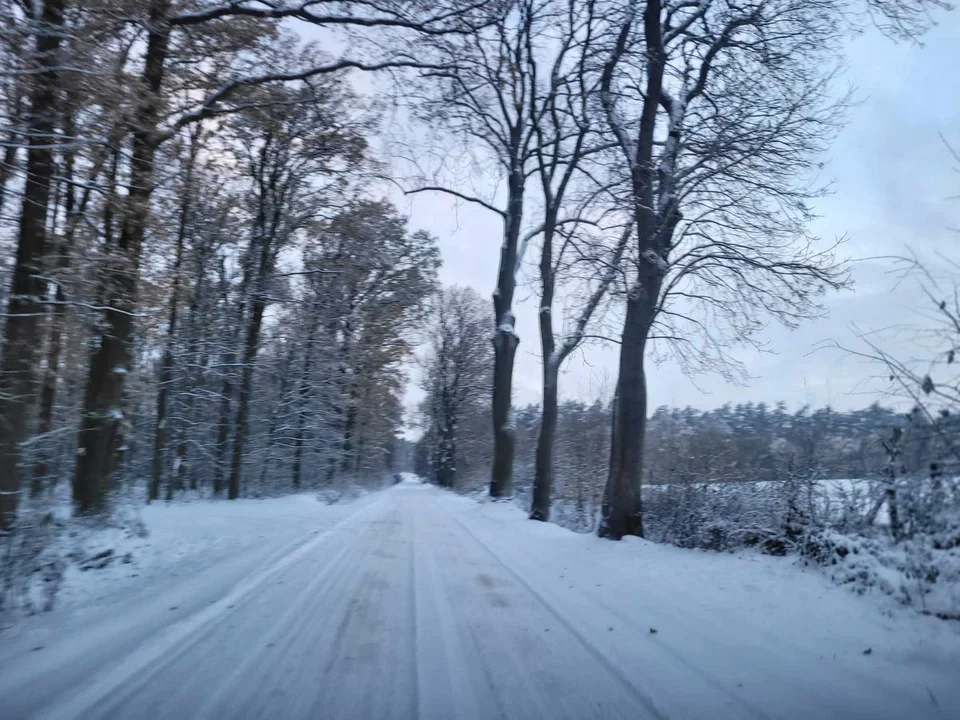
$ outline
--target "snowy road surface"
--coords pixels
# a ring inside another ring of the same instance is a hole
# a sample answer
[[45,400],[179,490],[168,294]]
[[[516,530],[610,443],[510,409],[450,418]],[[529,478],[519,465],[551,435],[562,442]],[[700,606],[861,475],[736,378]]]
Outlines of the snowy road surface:
[[212,513],[202,526],[222,524],[221,537],[254,538],[205,553],[185,553],[176,577],[157,571],[129,581],[140,589],[117,587],[89,607],[63,608],[0,633],[0,717],[5,718],[548,718],[690,718],[712,720],[727,718],[960,718],[960,636],[955,625],[898,610],[886,598],[858,597],[782,559],[690,552],[634,540],[614,544],[527,520],[511,505],[474,502],[418,483],[408,482],[353,502],[296,521],[279,513],[284,500],[234,506],[210,503],[162,510],[187,529],[197,513]]

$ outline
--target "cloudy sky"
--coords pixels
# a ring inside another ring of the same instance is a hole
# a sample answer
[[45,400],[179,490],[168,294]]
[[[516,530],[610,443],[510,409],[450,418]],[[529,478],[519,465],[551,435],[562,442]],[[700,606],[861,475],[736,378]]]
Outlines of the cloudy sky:
[[[890,261],[865,259],[904,253],[909,247],[926,258],[942,252],[959,258],[960,176],[939,135],[960,149],[960,11],[942,15],[941,24],[927,35],[923,46],[896,44],[873,31],[851,41],[846,79],[853,84],[860,101],[828,157],[827,175],[835,180],[832,195],[820,203],[816,233],[826,239],[847,236],[845,255],[862,260],[855,269],[856,288],[828,299],[829,317],[792,331],[770,326],[764,334],[767,352],[745,351],[738,353],[753,379],[745,386],[733,385],[718,377],[698,376],[693,383],[671,365],[654,366],[649,373],[651,408],[664,404],[710,408],[729,402],[784,400],[793,408],[806,403],[844,408],[865,406],[874,399],[865,380],[875,370],[839,351],[819,348],[831,342],[855,346],[855,328],[869,332],[887,329],[886,339],[900,355],[910,356],[908,333],[894,334],[894,328],[916,322],[923,307],[915,283],[897,283]],[[488,298],[495,284],[501,228],[499,218],[472,206],[456,206],[448,197],[421,195],[404,206],[414,228],[426,228],[439,238],[444,264],[440,277],[444,283],[471,286]],[[561,394],[588,400],[610,397],[616,378],[616,349],[592,347],[570,359],[561,382]],[[539,358],[533,286],[519,292],[518,321],[519,345],[514,394],[517,405],[539,400]],[[419,393],[411,387],[407,405],[413,405]]]

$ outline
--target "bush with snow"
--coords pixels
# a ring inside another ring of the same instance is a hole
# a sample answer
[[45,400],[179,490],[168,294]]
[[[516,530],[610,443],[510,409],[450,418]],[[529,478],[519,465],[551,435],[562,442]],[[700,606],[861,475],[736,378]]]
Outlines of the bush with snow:
[[874,590],[890,595],[903,604],[942,618],[960,619],[960,480],[913,475],[897,479],[895,496],[900,528],[895,536],[891,529],[887,483],[864,481],[830,481],[794,478],[773,482],[686,483],[647,487],[644,496],[646,534],[650,539],[689,548],[727,551],[753,547],[767,554],[798,556],[806,564],[822,567],[833,580],[862,593]]

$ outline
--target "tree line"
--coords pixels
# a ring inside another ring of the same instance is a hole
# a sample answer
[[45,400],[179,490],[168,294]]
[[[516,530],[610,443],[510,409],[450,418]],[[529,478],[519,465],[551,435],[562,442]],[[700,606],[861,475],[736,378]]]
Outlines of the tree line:
[[[822,315],[824,295],[849,285],[849,267],[832,242],[823,242],[810,232],[814,202],[827,190],[819,174],[821,158],[844,119],[850,103],[834,86],[847,38],[859,23],[847,2],[665,2],[506,2],[502,13],[466,41],[433,38],[439,65],[418,89],[420,117],[443,120],[443,130],[487,151],[479,165],[492,169],[501,181],[496,192],[485,192],[438,148],[415,163],[406,192],[445,194],[499,216],[503,230],[494,296],[491,497],[513,495],[517,446],[517,415],[512,406],[512,375],[518,344],[513,303],[521,270],[529,262],[537,291],[543,401],[538,426],[530,518],[548,521],[555,482],[555,446],[559,417],[559,378],[564,362],[588,341],[613,339],[620,347],[599,534],[612,539],[643,532],[642,486],[648,450],[646,362],[674,362],[688,372],[716,371],[732,379],[745,374],[730,349],[755,344],[758,331],[771,319],[790,326]],[[860,9],[893,34],[912,37],[921,32],[935,3],[872,3]],[[434,371],[425,385],[432,419],[427,432],[448,465],[453,425],[437,398],[451,391],[452,383],[436,384]],[[433,370],[445,364],[435,343],[427,356]]]
[[[194,487],[230,496],[312,486],[389,467],[401,418],[402,365],[409,350],[409,334],[434,288],[439,258],[434,238],[414,229],[373,183],[380,164],[371,148],[377,112],[352,90],[345,72],[363,63],[331,56],[296,36],[289,23],[321,28],[376,27],[412,35],[469,28],[469,14],[432,3],[363,14],[349,7],[327,14],[314,3],[111,2],[93,4],[54,0],[25,3],[3,2],[3,142],[0,212],[5,250],[3,347],[0,362],[0,529],[14,528],[22,498],[44,496],[60,478],[70,478],[76,514],[97,516],[110,512],[111,497],[124,481],[144,479],[149,501]],[[398,53],[377,64],[378,68],[404,67],[412,61]]]
[[[614,336],[621,348],[599,534],[612,538],[643,533],[641,492],[647,424],[645,363],[650,357],[736,375],[729,348],[751,341],[770,317],[790,325],[821,314],[823,294],[847,285],[847,266],[809,230],[812,202],[823,192],[817,166],[849,103],[831,90],[844,42],[860,21],[841,0],[755,2],[634,0],[386,0],[380,3],[293,0],[1,1],[3,55],[0,202],[6,272],[0,378],[0,531],[15,528],[26,495],[42,496],[61,477],[70,476],[76,513],[101,516],[124,479],[145,478],[150,500],[196,485],[229,495],[316,484],[389,467],[401,420],[400,396],[415,327],[431,326],[426,376],[435,466],[454,484],[463,409],[490,388],[492,497],[514,492],[518,413],[512,406],[512,374],[518,345],[513,304],[525,267],[535,272],[543,375],[531,517],[547,521],[554,491],[562,364],[585,343]],[[409,228],[381,182],[386,175],[408,195],[431,193],[478,205],[501,219],[503,228],[491,317],[467,291],[435,292],[439,257],[432,237]],[[869,0],[864,11],[901,36],[919,34],[938,2]],[[381,130],[392,107],[412,125],[413,158],[390,147]],[[484,189],[455,172],[450,138],[463,140],[469,160],[498,180]],[[349,72],[381,77],[372,95],[352,91]]]

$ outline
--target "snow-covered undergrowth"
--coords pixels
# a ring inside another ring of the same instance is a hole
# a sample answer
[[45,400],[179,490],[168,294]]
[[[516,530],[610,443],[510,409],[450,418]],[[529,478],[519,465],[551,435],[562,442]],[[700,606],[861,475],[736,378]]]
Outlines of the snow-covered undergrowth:
[[800,479],[758,483],[701,483],[648,487],[644,495],[646,533],[650,539],[682,546],[722,551],[753,547],[770,555],[795,555],[805,564],[822,567],[828,576],[860,593],[876,590],[920,611],[950,619],[960,619],[960,515],[957,511],[960,492],[957,479],[903,478],[895,488],[898,513],[898,532],[892,532],[885,484],[865,481]]
[[[865,480],[808,478],[773,482],[689,483],[644,487],[644,520],[646,537],[655,542],[719,552],[751,550],[770,555],[791,557],[804,566],[817,569],[835,582],[859,594],[874,592],[890,596],[903,605],[945,619],[960,620],[960,478],[931,483],[930,479],[902,478],[896,488],[902,528],[899,538],[892,537],[884,483]],[[577,532],[595,532],[601,508],[593,504],[558,499],[551,506],[551,522]],[[531,492],[527,483],[516,488],[513,503],[524,511],[529,511]],[[472,486],[467,494],[481,501],[486,495],[486,487]]]
[[875,590],[890,595],[903,604],[944,619],[960,620],[960,535],[947,536],[944,544],[937,537],[921,536],[894,542],[887,535],[878,533],[868,536],[849,535],[823,529],[806,537],[800,553],[805,562],[820,566],[829,577],[839,584],[847,585],[860,594]]
[[105,519],[89,520],[72,518],[69,489],[62,486],[52,498],[25,504],[16,533],[0,538],[0,629],[21,617],[67,605],[81,607],[169,573],[171,578],[209,564],[211,558],[229,559],[242,553],[259,553],[276,544],[307,536],[319,524],[342,515],[346,506],[387,482],[365,484],[341,483],[318,490],[267,499],[252,498],[229,501],[186,494],[172,502],[140,503],[141,495],[119,498],[112,513]]
[[896,485],[899,531],[892,533],[885,484],[865,481],[800,479],[757,483],[701,483],[647,487],[644,498],[646,532],[650,539],[686,547],[723,551],[754,547],[767,554],[797,556],[804,564],[821,567],[829,577],[859,593],[875,591],[890,595],[903,604],[944,619],[960,619],[960,515],[957,511],[960,492],[957,479],[904,478]]

